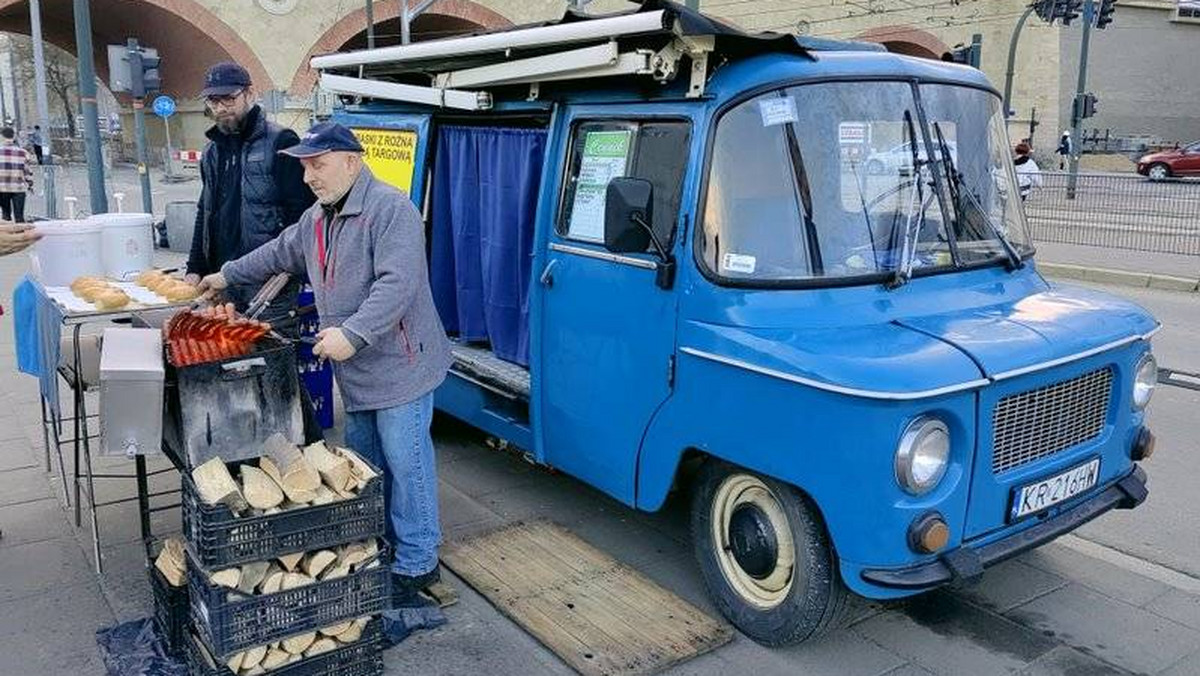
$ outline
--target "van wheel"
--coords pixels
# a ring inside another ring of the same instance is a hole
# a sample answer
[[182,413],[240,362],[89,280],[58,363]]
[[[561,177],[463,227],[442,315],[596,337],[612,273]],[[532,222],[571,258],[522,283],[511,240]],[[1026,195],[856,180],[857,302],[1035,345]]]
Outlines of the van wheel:
[[1171,175],[1170,168],[1165,164],[1161,163],[1157,163],[1150,166],[1147,174],[1150,179],[1156,181],[1160,181],[1168,179]]
[[845,612],[848,593],[840,579],[822,519],[806,498],[796,488],[721,462],[709,461],[701,470],[692,503],[692,527],[695,553],[709,594],[723,615],[741,631],[758,643],[774,646],[796,643],[815,637],[836,626]]

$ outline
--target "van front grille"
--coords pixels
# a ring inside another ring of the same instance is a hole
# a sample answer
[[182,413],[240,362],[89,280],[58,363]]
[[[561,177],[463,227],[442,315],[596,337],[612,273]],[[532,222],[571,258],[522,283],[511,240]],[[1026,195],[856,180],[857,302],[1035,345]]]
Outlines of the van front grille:
[[998,474],[1044,458],[1095,438],[1102,432],[1106,421],[1112,388],[1113,371],[1106,367],[1072,379],[1002,398],[992,412],[993,440],[992,470]]

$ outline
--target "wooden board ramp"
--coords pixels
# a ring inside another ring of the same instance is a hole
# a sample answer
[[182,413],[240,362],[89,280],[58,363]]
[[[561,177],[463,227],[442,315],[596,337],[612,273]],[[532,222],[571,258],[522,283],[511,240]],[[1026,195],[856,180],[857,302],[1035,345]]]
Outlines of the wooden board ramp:
[[445,545],[442,554],[443,562],[498,609],[580,673],[588,676],[653,674],[721,646],[732,638],[732,629],[556,524],[539,521],[508,526],[501,529]]

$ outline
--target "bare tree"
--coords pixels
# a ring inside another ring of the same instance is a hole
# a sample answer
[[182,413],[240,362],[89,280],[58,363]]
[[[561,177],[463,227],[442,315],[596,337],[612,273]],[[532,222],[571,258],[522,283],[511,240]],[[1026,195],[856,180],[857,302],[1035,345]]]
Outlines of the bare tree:
[[[76,133],[76,111],[78,107],[78,78],[77,63],[74,57],[68,53],[47,43],[45,49],[46,85],[47,91],[51,98],[50,106],[65,117],[69,137],[74,137]],[[32,41],[28,37],[13,35],[11,41],[13,55],[14,77],[20,80],[25,91],[33,91],[35,77],[32,45]]]

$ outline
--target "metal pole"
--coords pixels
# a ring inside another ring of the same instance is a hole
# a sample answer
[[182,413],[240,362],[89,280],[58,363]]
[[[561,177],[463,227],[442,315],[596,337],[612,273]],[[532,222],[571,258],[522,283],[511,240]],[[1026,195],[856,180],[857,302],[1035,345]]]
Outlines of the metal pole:
[[169,116],[162,117],[164,125],[166,144],[166,155],[164,160],[166,175],[169,178],[173,178],[173,163],[172,146],[169,121]]
[[1080,102],[1085,91],[1091,29],[1095,13],[1095,0],[1085,0],[1082,19],[1082,32],[1078,75],[1076,92],[1072,107],[1071,148],[1069,159],[1067,186],[1067,199],[1074,199],[1076,190],[1079,159],[1079,155],[1081,148],[1081,126],[1082,122]]
[[91,29],[89,0],[73,0],[79,87],[88,173],[91,210],[93,214],[107,213],[107,198],[104,179],[102,151],[97,112],[97,90]]
[[[145,121],[144,98],[140,97],[133,97],[132,103],[135,125],[135,140],[138,163],[137,168],[141,186],[143,213],[152,214],[153,210],[150,179],[149,173]],[[128,60],[132,68],[135,62],[134,56],[139,52],[138,41],[134,38],[129,38],[127,44]]]
[[400,0],[401,4],[401,44],[408,45],[411,39],[410,30],[411,15],[408,0]]
[[1020,35],[1026,21],[1034,11],[1034,7],[1030,6],[1023,12],[1018,20],[1011,37],[1007,60],[1007,66],[1003,100],[1005,118],[1010,117],[1015,112],[1012,108],[1011,97],[1015,67],[1015,59],[1017,46]]
[[14,123],[15,128],[19,130],[24,126],[21,111],[21,94],[19,84],[19,79],[16,75],[13,63],[12,42],[10,37],[6,42],[7,48],[6,52],[7,60],[7,68],[12,82]]
[[43,143],[43,173],[47,218],[53,219],[57,217],[57,201],[55,193],[55,177],[53,168],[51,132],[46,84],[44,49],[41,25],[40,0],[30,0],[31,37],[33,48],[36,100],[41,129],[41,139]]
[[375,34],[374,29],[373,6],[374,0],[366,0],[365,8],[367,29],[367,49],[375,49]]

